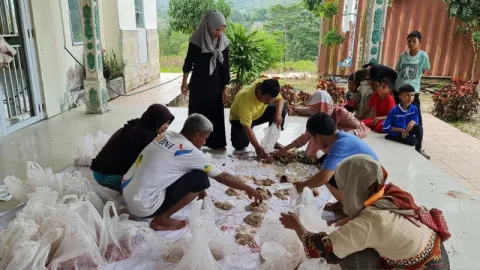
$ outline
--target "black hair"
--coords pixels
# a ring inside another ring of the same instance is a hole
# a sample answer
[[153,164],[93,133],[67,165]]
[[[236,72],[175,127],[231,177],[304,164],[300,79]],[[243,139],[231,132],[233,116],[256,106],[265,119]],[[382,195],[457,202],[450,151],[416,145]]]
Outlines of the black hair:
[[354,81],[354,77],[355,73],[351,73],[348,78],[348,81]]
[[369,75],[369,71],[366,67],[355,72],[354,76],[354,80],[357,82],[361,82],[368,79]]
[[280,92],[280,85],[278,80],[274,79],[267,79],[260,83],[260,91],[262,95],[268,95],[273,98],[278,96]]
[[334,134],[337,129],[337,126],[335,121],[331,116],[327,114],[322,112],[323,113],[318,113],[311,115],[307,121],[306,128],[309,133],[313,135],[330,135]]
[[365,64],[361,67],[363,68],[367,68],[373,65],[373,63],[368,63],[366,64]]
[[399,89],[399,93],[408,93],[415,92],[415,91],[414,87],[409,84],[406,84],[402,86]]
[[383,78],[381,82],[386,84],[389,87],[387,88],[394,89],[394,84],[392,79],[388,77],[387,78]]
[[416,38],[420,41],[422,40],[422,36],[421,32],[415,30],[415,31],[410,32],[407,37],[407,41],[410,37],[414,37]]

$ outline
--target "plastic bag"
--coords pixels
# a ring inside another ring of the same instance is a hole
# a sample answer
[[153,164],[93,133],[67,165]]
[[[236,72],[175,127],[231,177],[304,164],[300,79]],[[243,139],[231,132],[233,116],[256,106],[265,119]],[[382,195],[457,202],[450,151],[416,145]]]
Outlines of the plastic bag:
[[328,225],[326,221],[322,219],[321,214],[323,211],[323,207],[318,209],[318,204],[316,199],[313,194],[312,190],[308,188],[305,188],[302,193],[297,197],[295,201],[295,205],[292,211],[298,215],[303,225],[308,230],[312,232],[330,232],[331,230]]
[[290,253],[283,247],[279,244],[271,241],[266,241],[261,247],[261,255],[265,262],[261,265],[260,270],[288,270],[295,269],[296,266],[295,261],[291,253]]
[[0,269],[5,269],[13,257],[13,251],[14,251],[27,241],[31,240],[34,235],[39,231],[39,227],[33,220],[21,218],[17,218],[10,222],[7,227],[0,235]]
[[91,191],[89,191],[86,195],[82,195],[80,198],[81,201],[87,201],[91,203],[95,208],[100,215],[104,214],[103,213],[104,204],[102,200],[95,192]]
[[[178,240],[172,243],[168,243],[165,247],[166,247],[164,252],[163,257],[165,261],[173,263],[179,263],[187,251],[189,247],[192,240],[192,236],[189,234],[182,237]],[[164,249],[160,249],[158,250],[162,250]]]
[[64,235],[62,236],[56,241],[52,243],[52,255],[48,269],[98,269],[103,263],[103,259],[95,240],[91,235],[79,216],[78,213],[70,211],[64,208],[58,208],[54,216],[49,217],[43,221],[40,227],[42,233],[49,230],[51,228],[59,228],[63,229]]
[[90,166],[92,161],[98,154],[109,140],[111,136],[102,132],[103,131],[98,131],[97,133],[93,134],[88,133],[88,134],[80,138],[76,145],[76,149],[73,155],[74,163],[77,166]]
[[261,248],[267,242],[275,242],[280,245],[284,248],[292,255],[295,266],[296,266],[303,260],[307,258],[304,251],[303,246],[295,231],[288,229],[284,228],[284,227],[279,220],[279,216],[269,215],[264,220],[260,229],[260,236],[259,234]]
[[13,176],[7,176],[4,180],[4,182],[7,187],[10,194],[16,199],[24,203],[28,200],[26,191],[25,190],[24,182],[22,181],[18,178],[12,175]]
[[[145,242],[148,238],[153,235],[153,230],[148,227],[148,223],[144,222],[139,222],[128,220],[128,215],[123,215],[119,216],[113,203],[114,202],[107,202],[103,211],[103,220],[102,229],[99,246],[102,256],[107,259],[108,262],[113,262],[122,260],[130,257],[135,247],[141,243]],[[113,212],[113,217],[110,216],[110,208]]]
[[278,128],[276,124],[273,124],[263,130],[265,135],[261,141],[261,145],[265,151],[266,153],[270,153],[274,151],[274,147],[277,142],[279,139],[281,134],[281,130]]
[[330,265],[322,258],[318,259],[309,259],[301,264],[298,269],[299,270],[328,270],[330,269]]
[[61,204],[56,207],[65,207],[70,211],[76,212],[81,220],[85,224],[84,228],[87,228],[89,233],[95,240],[96,244],[99,241],[102,229],[102,222],[103,224],[102,218],[98,212],[95,208],[90,202],[86,201],[80,201],[76,195],[67,195],[63,197]]
[[51,243],[58,239],[63,233],[63,231],[59,229],[51,229],[45,234],[40,238],[38,242],[32,241],[27,241],[20,245],[17,249],[13,251],[13,257],[6,268],[6,270],[21,270],[40,269],[44,269],[47,262],[49,253],[50,251]]
[[193,233],[192,240],[190,245],[187,251],[184,255],[180,261],[176,266],[175,269],[180,270],[210,270],[219,269],[219,266],[212,254],[209,248],[208,240],[206,231],[201,228],[197,228]]

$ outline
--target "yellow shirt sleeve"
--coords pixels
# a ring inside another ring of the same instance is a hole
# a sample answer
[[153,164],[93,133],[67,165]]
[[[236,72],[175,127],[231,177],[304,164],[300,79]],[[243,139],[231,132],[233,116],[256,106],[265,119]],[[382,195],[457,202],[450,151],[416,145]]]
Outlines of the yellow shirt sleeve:
[[361,251],[367,248],[374,248],[379,245],[380,245],[383,234],[381,219],[379,215],[371,211],[366,211],[359,213],[361,214],[329,235],[335,255],[342,259],[356,252]]
[[284,99],[283,98],[281,94],[280,92],[274,100],[274,102],[280,100]]

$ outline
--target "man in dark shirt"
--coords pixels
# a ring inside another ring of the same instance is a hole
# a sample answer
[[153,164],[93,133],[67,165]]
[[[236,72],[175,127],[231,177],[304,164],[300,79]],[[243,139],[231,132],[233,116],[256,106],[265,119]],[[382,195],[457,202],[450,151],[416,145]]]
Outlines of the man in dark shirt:
[[374,81],[379,83],[385,78],[389,78],[394,82],[396,81],[397,77],[398,76],[396,71],[389,67],[383,65],[377,64],[367,64],[361,67],[363,68],[355,72],[355,81],[362,81],[368,79],[370,79]]

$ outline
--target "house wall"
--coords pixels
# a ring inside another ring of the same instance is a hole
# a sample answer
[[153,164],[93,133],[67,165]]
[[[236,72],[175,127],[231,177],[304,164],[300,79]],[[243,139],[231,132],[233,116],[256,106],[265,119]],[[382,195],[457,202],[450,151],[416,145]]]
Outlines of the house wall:
[[[137,29],[136,25],[135,8],[134,0],[118,0],[118,16],[120,19],[120,52],[126,64],[124,75],[126,91],[130,91],[158,78],[160,75],[159,44],[157,27],[156,0],[144,0],[145,30],[141,29]],[[141,38],[146,38],[147,55],[147,61],[142,64],[140,60]],[[146,34],[146,37],[141,36]]]

